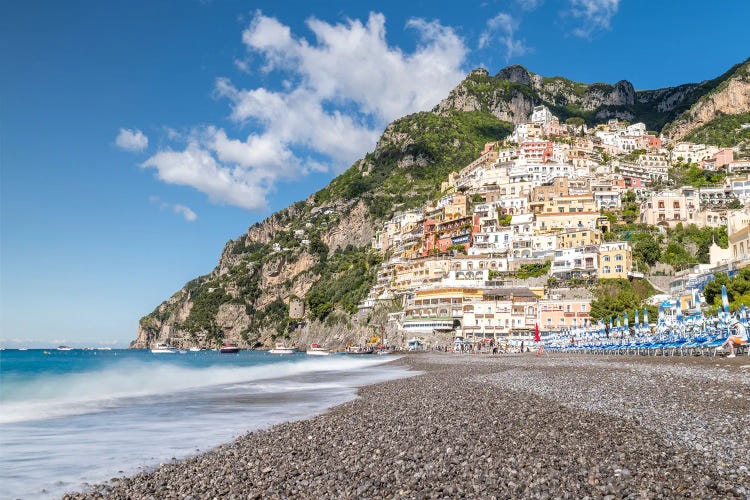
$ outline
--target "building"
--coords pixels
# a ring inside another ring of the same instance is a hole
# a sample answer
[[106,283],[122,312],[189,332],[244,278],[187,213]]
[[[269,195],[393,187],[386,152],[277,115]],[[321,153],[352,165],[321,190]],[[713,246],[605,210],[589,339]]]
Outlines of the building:
[[642,203],[641,207],[640,222],[644,224],[653,225],[665,225],[670,227],[674,227],[679,223],[687,224],[696,223],[698,219],[696,215],[699,209],[700,203],[699,197],[695,194],[688,196],[682,193],[665,191],[665,192],[656,193]]
[[629,244],[625,242],[611,242],[599,244],[599,279],[613,279],[618,278],[627,279],[629,274],[632,270],[632,250]]
[[549,109],[543,105],[538,106],[534,106],[531,117],[531,122],[536,124],[540,124],[544,125],[553,120],[553,116]]
[[551,141],[541,140],[527,140],[522,142],[519,148],[519,159],[528,164],[532,164],[545,163],[553,158],[553,144]]

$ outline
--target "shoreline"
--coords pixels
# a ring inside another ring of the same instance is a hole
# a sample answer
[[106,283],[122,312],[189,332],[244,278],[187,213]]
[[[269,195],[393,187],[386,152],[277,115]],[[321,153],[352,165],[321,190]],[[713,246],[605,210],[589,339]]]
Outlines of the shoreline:
[[358,388],[358,397],[310,419],[285,423],[245,435],[205,453],[163,465],[131,477],[118,478],[63,498],[203,497],[229,495],[248,497],[381,497],[422,496],[531,497],[568,494],[575,497],[696,495],[747,498],[750,494],[750,475],[740,457],[750,456],[750,428],[746,423],[750,410],[750,359],[613,357],[572,355],[469,356],[428,353],[406,355],[392,362],[424,373]]

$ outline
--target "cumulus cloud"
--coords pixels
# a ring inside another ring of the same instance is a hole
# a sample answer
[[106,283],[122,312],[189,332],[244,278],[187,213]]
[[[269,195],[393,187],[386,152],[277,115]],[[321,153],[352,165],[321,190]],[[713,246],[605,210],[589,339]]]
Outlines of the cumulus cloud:
[[148,145],[148,138],[141,130],[135,129],[127,129],[121,128],[115,140],[115,144],[121,149],[132,152],[140,152],[146,149]]
[[169,203],[162,201],[159,197],[155,196],[151,196],[150,199],[151,202],[158,205],[162,210],[166,209],[183,216],[186,221],[191,222],[197,220],[197,214],[193,210],[186,206],[181,204],[175,204]]
[[516,34],[520,24],[519,20],[509,14],[501,12],[487,21],[485,29],[480,36],[479,43],[479,49],[484,48],[490,45],[493,41],[497,40],[504,49],[506,62],[510,61],[513,57],[523,55],[531,51],[531,48],[527,47],[524,41],[516,38]]
[[257,12],[241,36],[248,55],[240,69],[248,70],[251,63],[267,74],[274,73],[282,83],[277,87],[244,88],[227,78],[216,78],[215,94],[229,103],[231,119],[239,129],[253,129],[249,134],[238,138],[223,128],[208,126],[196,127],[183,150],[164,149],[142,163],[142,167],[155,169],[158,178],[169,183],[190,186],[207,194],[211,200],[251,210],[266,209],[268,195],[279,181],[296,179],[312,171],[341,171],[373,146],[386,124],[399,116],[434,107],[463,77],[467,50],[463,41],[452,29],[434,21],[411,19],[406,25],[417,37],[417,47],[409,54],[387,43],[384,15],[371,12],[366,22],[351,20],[334,24],[310,17],[305,24],[313,35],[312,41],[297,35],[278,19]]
[[573,30],[573,34],[582,38],[590,38],[595,31],[608,30],[611,28],[611,21],[618,11],[620,0],[570,0],[570,15],[581,21],[581,25]]

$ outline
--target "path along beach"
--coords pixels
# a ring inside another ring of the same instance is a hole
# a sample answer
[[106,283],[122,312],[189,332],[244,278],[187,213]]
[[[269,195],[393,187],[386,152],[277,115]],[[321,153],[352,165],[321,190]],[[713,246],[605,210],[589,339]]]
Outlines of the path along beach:
[[244,436],[201,455],[163,465],[134,477],[117,478],[66,498],[329,498],[416,498],[461,497],[486,498],[642,498],[675,497],[750,498],[750,358],[721,359],[713,358],[601,357],[578,355],[524,355],[486,356],[431,354],[406,355],[396,361],[424,374],[361,388],[359,398],[311,419],[283,424]]

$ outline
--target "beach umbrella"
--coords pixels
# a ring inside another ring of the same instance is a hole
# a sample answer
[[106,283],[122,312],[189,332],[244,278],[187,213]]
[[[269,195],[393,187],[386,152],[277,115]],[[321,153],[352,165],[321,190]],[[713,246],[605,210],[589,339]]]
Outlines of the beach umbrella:
[[658,312],[658,325],[662,325],[665,323],[664,310],[664,303],[663,303],[659,305]]
[[534,342],[540,342],[541,339],[540,336],[539,330],[538,323],[535,323],[535,327]]
[[649,328],[649,321],[648,314],[648,310],[645,306],[644,308],[643,315],[643,322],[645,327],[648,328]]
[[627,310],[624,314],[624,325],[623,336],[629,335],[629,316],[627,312]]
[[634,324],[637,329],[639,326],[639,312],[637,308],[634,312]]
[[722,304],[724,313],[728,316],[729,312],[729,302],[727,290],[725,285],[722,285],[721,292]]

